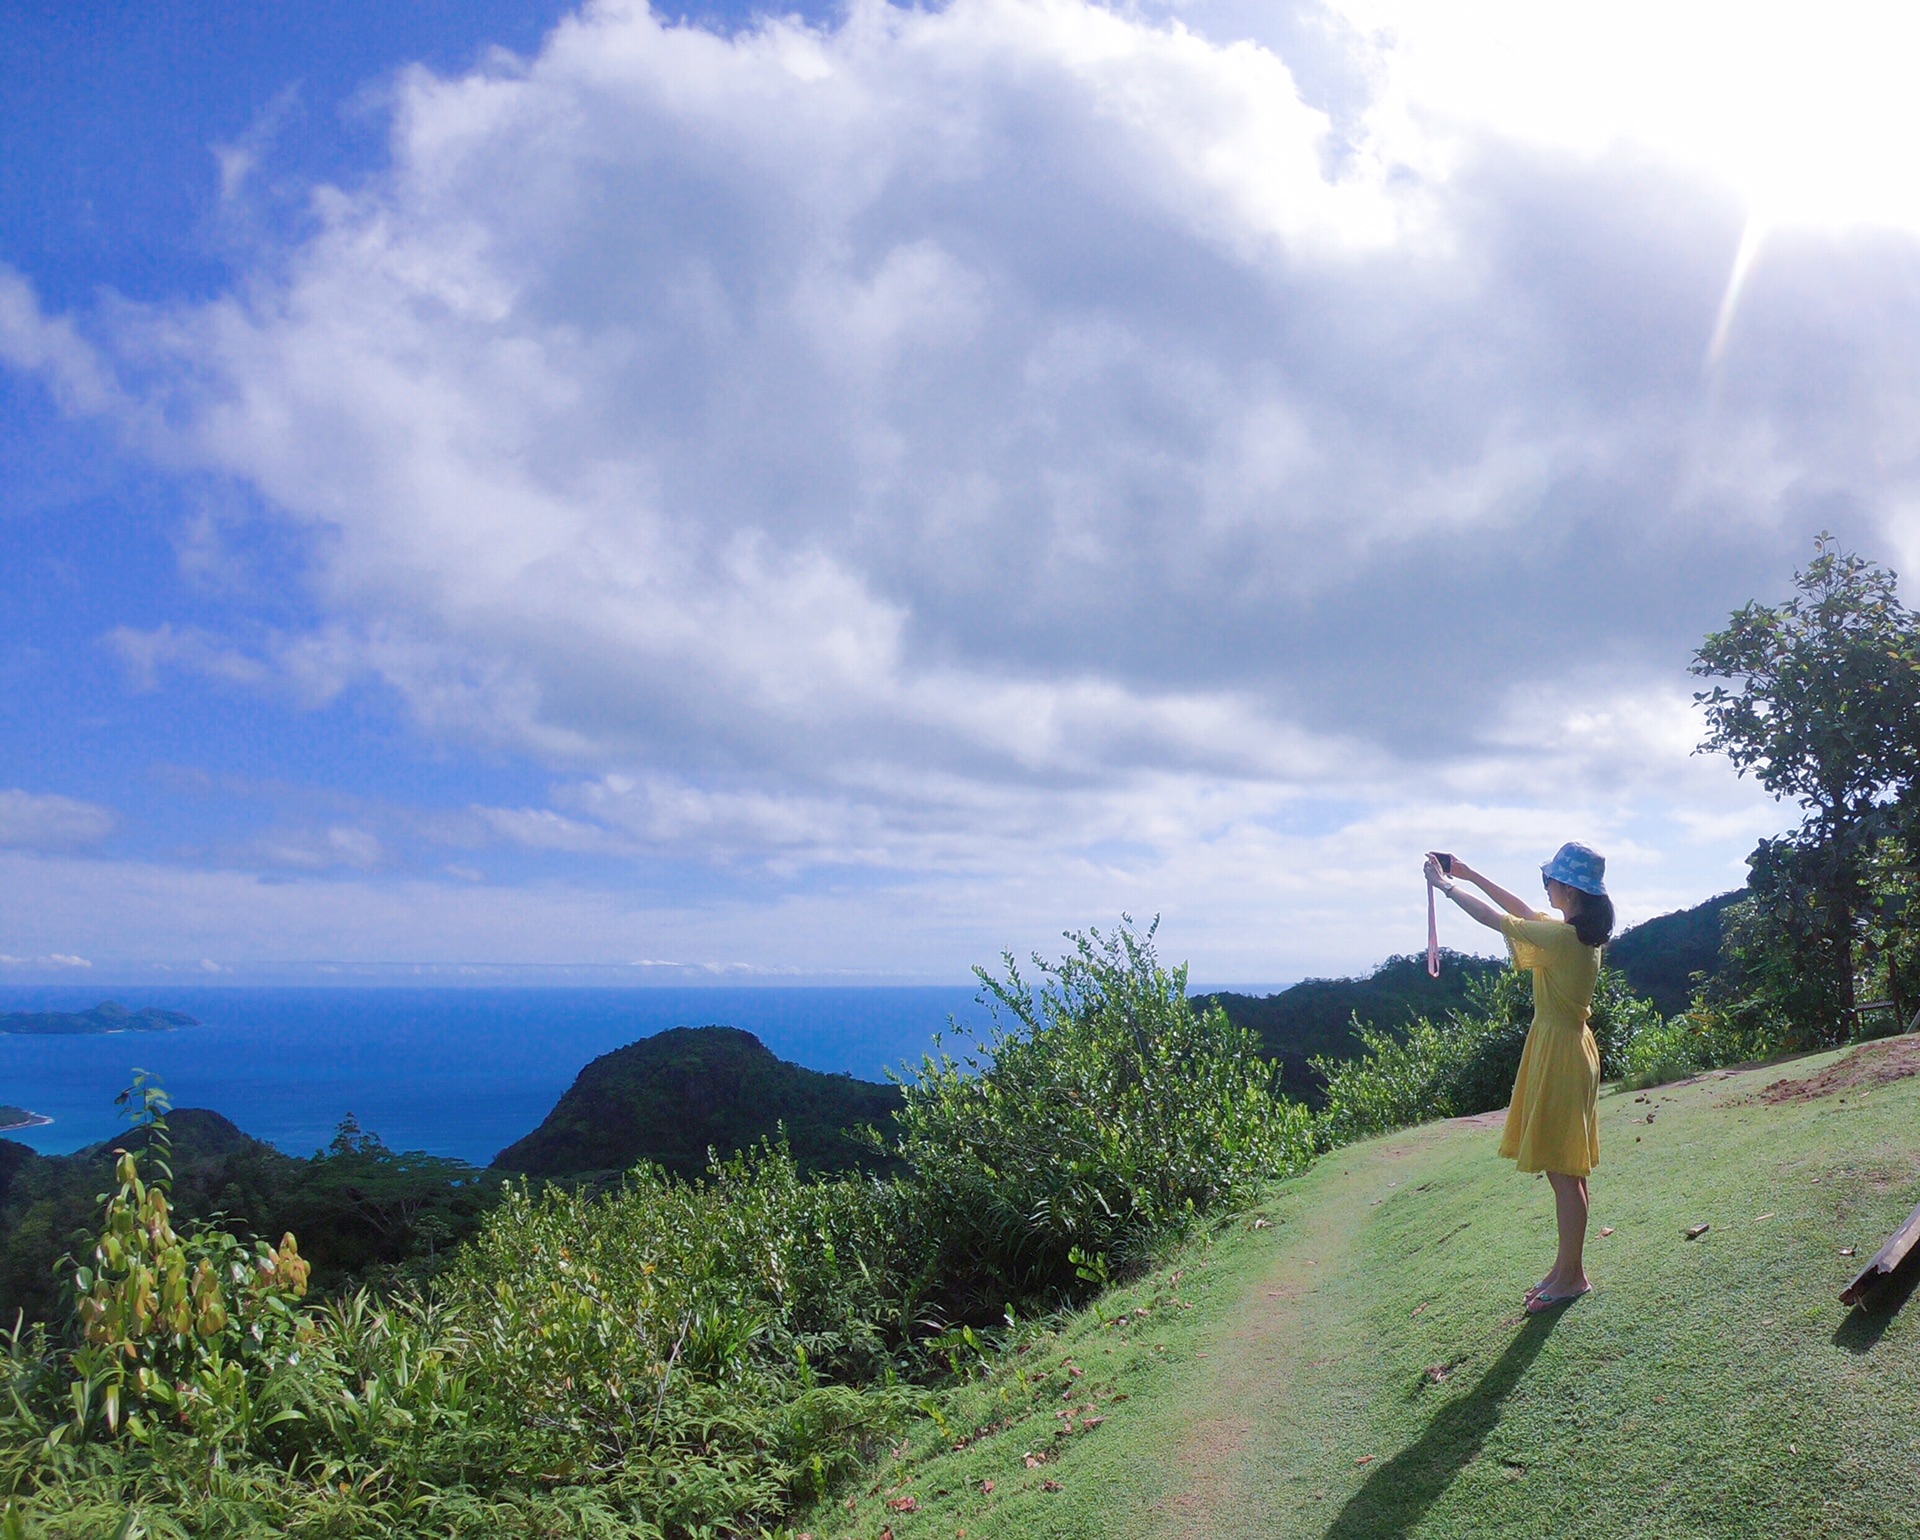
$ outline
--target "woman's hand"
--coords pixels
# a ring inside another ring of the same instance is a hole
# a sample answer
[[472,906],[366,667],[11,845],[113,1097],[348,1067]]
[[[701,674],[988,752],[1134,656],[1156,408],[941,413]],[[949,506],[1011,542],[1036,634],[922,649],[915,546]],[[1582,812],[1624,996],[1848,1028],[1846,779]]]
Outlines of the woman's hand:
[[1431,887],[1443,888],[1449,885],[1450,879],[1443,870],[1436,855],[1430,853],[1426,858],[1423,869],[1426,880]]

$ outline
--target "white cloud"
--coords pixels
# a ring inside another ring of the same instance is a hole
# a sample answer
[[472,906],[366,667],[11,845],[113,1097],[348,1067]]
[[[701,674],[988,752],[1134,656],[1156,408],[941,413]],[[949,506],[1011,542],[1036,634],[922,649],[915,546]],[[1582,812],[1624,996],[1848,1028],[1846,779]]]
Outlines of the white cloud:
[[96,413],[124,404],[96,350],[81,337],[70,319],[44,317],[29,284],[16,272],[0,263],[0,361],[18,371],[35,374],[44,379],[64,406],[76,412]]
[[387,852],[378,836],[365,829],[346,824],[316,829],[302,828],[280,829],[258,835],[236,850],[223,852],[230,860],[245,866],[264,866],[316,872],[336,870],[375,871],[387,863]]
[[[1920,340],[1905,192],[1872,199],[1910,154],[1909,102],[1865,11],[1847,11],[1809,53],[1792,13],[1708,7],[1423,6],[1348,0],[1317,14],[1212,3],[1115,10],[1077,0],[959,0],[933,11],[859,1],[831,28],[771,20],[727,38],[606,2],[561,25],[534,59],[399,82],[390,169],[359,188],[316,191],[315,231],[214,302],[46,319],[17,282],[0,283],[0,353],[61,383],[75,409],[113,410],[164,464],[234,478],[311,540],[314,628],[219,636],[183,623],[114,633],[135,680],[155,688],[178,668],[318,706],[361,679],[384,683],[434,738],[531,757],[555,776],[552,807],[474,807],[440,818],[431,840],[562,856],[703,862],[768,879],[735,931],[785,957],[776,923],[847,950],[849,930],[799,921],[790,884],[858,869],[914,897],[872,912],[951,941],[945,894],[964,895],[989,931],[1165,906],[1211,956],[1248,958],[1248,928],[1364,962],[1377,887],[1448,829],[1516,859],[1577,827],[1618,844],[1675,903],[1713,889],[1776,810],[1691,750],[1684,663],[1695,640],[1739,601],[1778,588],[1820,523],[1913,547]],[[389,868],[390,844],[336,827],[256,839],[255,858],[312,870]],[[1712,382],[1701,377],[1735,252],[1757,209],[1770,224]],[[447,914],[509,902],[459,864]]]
[[106,807],[57,795],[37,795],[18,789],[0,789],[0,846],[21,849],[53,850],[98,845],[113,831],[117,819]]

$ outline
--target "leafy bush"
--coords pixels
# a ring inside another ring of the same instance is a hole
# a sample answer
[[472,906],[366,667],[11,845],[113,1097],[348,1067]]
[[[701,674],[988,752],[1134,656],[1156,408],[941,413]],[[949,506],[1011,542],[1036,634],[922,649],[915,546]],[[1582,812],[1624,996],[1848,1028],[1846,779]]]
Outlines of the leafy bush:
[[1693,1018],[1683,1014],[1644,1030],[1636,1036],[1628,1050],[1621,1081],[1626,1089],[1637,1090],[1686,1078],[1710,1066],[1714,1056]]
[[1326,1079],[1326,1098],[1316,1130],[1321,1148],[1331,1148],[1436,1118],[1454,1115],[1449,1084],[1466,1061],[1473,1043],[1463,1032],[1444,1032],[1424,1018],[1415,1018],[1399,1036],[1355,1023],[1365,1049],[1360,1057],[1345,1061],[1316,1060],[1316,1066]]
[[[687,1184],[650,1168],[636,1169],[623,1189],[592,1199],[552,1187],[536,1196],[518,1188],[440,1282],[439,1294],[468,1334],[473,1371],[527,1429],[514,1456],[542,1480],[619,1467],[648,1488],[648,1509],[688,1529],[743,1511],[765,1516],[828,1482],[892,1403],[849,1398],[826,1384],[885,1386],[892,1372],[891,1350],[906,1337],[912,1257],[903,1246],[903,1206],[897,1188],[868,1179],[805,1180],[784,1148],[717,1166],[705,1184]],[[726,1511],[698,1512],[708,1490],[728,1491]]]
[[1186,970],[1161,968],[1151,941],[1124,924],[1115,935],[1072,934],[1073,950],[1056,964],[1033,958],[1041,980],[1036,991],[1007,954],[1004,979],[976,970],[995,1015],[990,1030],[963,1059],[929,1056],[905,1085],[899,1149],[912,1171],[908,1186],[918,1226],[929,1238],[940,1302],[956,1319],[995,1317],[1009,1301],[1055,1301],[1082,1295],[1104,1265],[1130,1266],[1197,1214],[1239,1201],[1264,1180],[1299,1169],[1311,1156],[1311,1118],[1305,1109],[1284,1099],[1252,1033],[1233,1027],[1218,1007],[1196,1010],[1187,998]]

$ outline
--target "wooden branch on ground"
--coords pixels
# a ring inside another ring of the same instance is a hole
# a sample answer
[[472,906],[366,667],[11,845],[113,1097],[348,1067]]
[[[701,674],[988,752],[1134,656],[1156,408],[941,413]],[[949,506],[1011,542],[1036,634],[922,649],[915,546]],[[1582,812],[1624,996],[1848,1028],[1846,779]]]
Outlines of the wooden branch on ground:
[[1916,1206],[1906,1220],[1840,1296],[1841,1303],[1851,1306],[1862,1303],[1877,1286],[1896,1272],[1920,1243],[1920,1206]]

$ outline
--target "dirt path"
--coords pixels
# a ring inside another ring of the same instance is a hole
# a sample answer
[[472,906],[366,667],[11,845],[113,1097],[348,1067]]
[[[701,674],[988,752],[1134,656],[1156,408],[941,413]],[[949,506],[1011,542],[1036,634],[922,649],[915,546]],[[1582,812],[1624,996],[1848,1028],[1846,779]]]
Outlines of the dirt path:
[[[1361,1468],[1371,1457],[1324,1446],[1330,1431],[1360,1422],[1358,1406],[1342,1409],[1341,1402],[1365,1398],[1365,1387],[1343,1370],[1356,1351],[1354,1299],[1366,1286],[1367,1251],[1362,1238],[1390,1198],[1413,1196],[1404,1179],[1437,1144],[1465,1136],[1481,1143],[1505,1121],[1503,1111],[1434,1125],[1335,1155],[1302,1183],[1300,1219],[1288,1229],[1270,1264],[1247,1289],[1233,1326],[1219,1343],[1214,1374],[1199,1390],[1187,1436],[1168,1456],[1180,1476],[1154,1508],[1153,1540],[1218,1540],[1324,1533],[1329,1515],[1328,1467]],[[1500,1325],[1518,1324],[1517,1312]]]
[[1304,1398],[1324,1396],[1329,1378],[1338,1374],[1339,1342],[1324,1293],[1335,1280],[1349,1280],[1360,1261],[1354,1246],[1397,1168],[1440,1131],[1430,1129],[1332,1158],[1303,1184],[1301,1222],[1289,1228],[1272,1262],[1248,1290],[1232,1330],[1220,1344],[1217,1369],[1195,1407],[1188,1435],[1171,1457],[1183,1478],[1157,1506],[1158,1536],[1216,1539],[1239,1532],[1234,1518],[1249,1506],[1250,1457],[1278,1425],[1295,1421],[1294,1410]]

